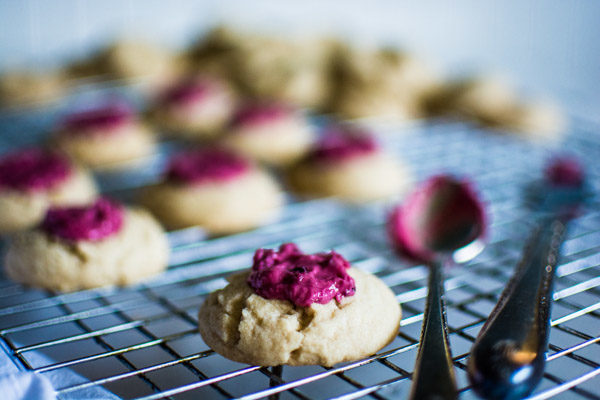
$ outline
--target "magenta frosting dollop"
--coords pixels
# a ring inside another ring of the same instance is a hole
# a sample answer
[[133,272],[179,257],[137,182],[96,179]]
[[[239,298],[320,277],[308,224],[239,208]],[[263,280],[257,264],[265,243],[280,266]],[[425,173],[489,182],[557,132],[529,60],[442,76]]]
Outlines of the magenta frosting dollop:
[[231,125],[234,127],[256,125],[268,123],[275,121],[279,119],[288,117],[294,113],[294,109],[286,104],[272,102],[274,103],[250,103],[243,106],[237,110],[232,119]]
[[4,156],[0,161],[0,190],[5,189],[10,189],[22,191],[42,191],[51,189],[68,178],[72,172],[72,165],[66,157],[60,154],[39,149],[27,149]]
[[545,170],[545,178],[550,183],[557,186],[579,186],[583,184],[584,178],[584,173],[583,168],[580,163],[576,158],[565,156],[557,157],[550,161]]
[[252,269],[248,279],[248,284],[259,295],[267,299],[287,300],[300,307],[307,307],[314,303],[325,304],[334,299],[339,303],[345,297],[354,295],[356,290],[354,279],[346,272],[350,267],[349,262],[336,252],[309,254],[302,253],[294,243],[288,243],[280,246],[278,251],[270,249],[259,249],[255,252]]
[[97,133],[110,133],[115,131],[124,125],[134,120],[134,112],[128,105],[122,102],[115,102],[113,103],[86,110],[73,113],[64,117],[60,125],[62,131],[71,134],[84,134],[92,132]]
[[172,104],[187,105],[204,99],[217,88],[217,84],[218,83],[203,79],[189,79],[180,82],[166,90],[162,94],[159,99],[159,102],[167,105]]
[[74,241],[84,240],[87,241],[98,241],[117,233],[121,229],[123,222],[123,206],[104,198],[100,198],[95,203],[86,206],[64,207],[53,207],[48,210],[41,226],[44,231],[50,234],[67,240]]
[[201,184],[207,182],[215,182],[226,181],[241,175],[249,169],[250,165],[247,160],[227,150],[218,148],[206,148],[187,151],[175,155],[171,159],[167,167],[166,175],[167,179],[172,181],[189,184]]
[[373,136],[365,132],[347,128],[336,126],[327,129],[321,138],[316,144],[309,156],[314,160],[319,161],[342,161],[359,156],[371,154],[377,151],[379,147]]

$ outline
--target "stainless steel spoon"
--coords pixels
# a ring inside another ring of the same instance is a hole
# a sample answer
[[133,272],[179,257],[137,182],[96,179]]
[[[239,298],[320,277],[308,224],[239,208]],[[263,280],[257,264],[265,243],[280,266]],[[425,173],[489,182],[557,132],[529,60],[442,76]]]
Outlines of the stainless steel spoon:
[[468,364],[468,375],[473,388],[480,396],[490,399],[520,399],[532,392],[542,378],[549,335],[553,283],[560,245],[562,243],[567,223],[577,212],[578,207],[586,199],[586,190],[582,178],[574,175],[575,179],[553,182],[549,180],[535,191],[539,196],[536,203],[542,215],[538,228],[532,234],[522,258],[499,300],[480,332],[472,349]]
[[468,183],[449,176],[436,176],[428,181],[408,198],[392,215],[390,221],[391,235],[401,252],[413,258],[426,262],[430,269],[428,284],[428,293],[419,347],[409,399],[456,399],[457,391],[451,354],[448,339],[444,301],[443,274],[443,265],[448,262],[465,262],[476,256],[484,247],[483,237],[486,229],[484,213],[480,202]]

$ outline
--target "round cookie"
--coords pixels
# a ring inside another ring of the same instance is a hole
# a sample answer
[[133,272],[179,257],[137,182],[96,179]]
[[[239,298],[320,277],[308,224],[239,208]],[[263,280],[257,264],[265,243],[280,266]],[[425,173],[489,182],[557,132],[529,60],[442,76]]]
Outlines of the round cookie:
[[59,208],[50,209],[40,227],[33,230],[20,232],[11,237],[6,255],[5,266],[7,275],[15,281],[52,290],[69,291],[92,288],[108,285],[125,285],[138,282],[161,272],[166,268],[169,250],[167,240],[161,227],[149,213],[140,209],[127,209],[104,199],[99,199],[96,203],[85,207]]
[[556,105],[552,103],[543,101],[534,101],[530,102],[519,103],[509,110],[503,118],[499,121],[500,127],[513,131],[522,136],[530,140],[542,142],[542,141],[555,142],[563,138],[567,128],[568,122],[562,110]]
[[125,162],[134,161],[153,153],[156,145],[154,136],[147,127],[142,124],[130,108],[122,103],[114,103],[95,108],[70,114],[63,118],[54,136],[54,143],[62,150],[81,163],[93,168],[119,168]]
[[382,151],[372,136],[361,132],[348,131],[345,127],[333,127],[326,131],[323,137],[306,157],[291,168],[288,174],[290,184],[294,190],[302,194],[325,197],[333,196],[346,201],[357,202],[362,202],[380,199],[401,194],[406,191],[410,184],[411,179],[407,168],[391,156]]
[[198,41],[191,46],[186,55],[194,71],[208,74],[211,76],[216,76],[228,81],[233,81],[234,77],[235,64],[237,64],[240,50],[247,42],[255,39],[254,35],[250,35],[233,30],[226,26],[221,25],[214,28],[201,37]]
[[115,78],[128,80],[135,79],[154,85],[159,85],[170,80],[179,73],[182,67],[175,56],[168,50],[152,43],[134,38],[127,38],[116,41],[97,54],[92,61],[97,72],[108,74]]
[[331,81],[329,74],[332,43],[324,40],[283,40],[279,38],[273,38],[257,36],[242,43],[235,55],[235,74],[240,86],[252,97],[272,99],[305,107],[318,108],[322,106],[329,96],[331,88]]
[[165,129],[172,136],[190,139],[200,139],[215,136],[226,125],[234,111],[236,104],[236,100],[231,89],[222,81],[207,77],[195,77],[197,78],[183,80],[168,88],[158,97],[152,115],[157,124]]
[[0,158],[0,234],[26,229],[32,227],[42,220],[47,209],[52,205],[68,205],[89,203],[97,194],[96,185],[90,173],[75,165],[63,155],[39,149],[29,149],[13,153]]
[[314,134],[304,117],[296,110],[280,103],[253,103],[240,108],[235,115],[223,139],[223,144],[238,152],[258,161],[273,165],[288,165],[296,161],[306,153],[313,141]]
[[7,107],[24,107],[38,105],[44,105],[57,100],[65,93],[65,78],[60,72],[52,71],[43,72],[23,71],[16,71],[3,72],[0,76],[0,108]]
[[262,225],[278,214],[283,201],[283,196],[275,180],[264,170],[255,166],[245,159],[225,150],[216,148],[208,148],[188,151],[174,156],[167,167],[164,181],[143,191],[140,201],[145,205],[170,229],[178,229],[193,226],[199,226],[214,234],[226,234],[250,229]]
[[355,118],[374,117],[395,120],[403,120],[422,116],[421,102],[424,95],[437,85],[438,80],[436,76],[426,65],[416,58],[392,49],[370,50],[357,50],[342,46],[338,52],[334,70],[337,81],[337,86],[330,105],[332,111],[348,118]]
[[516,91],[506,80],[496,76],[484,76],[455,81],[439,87],[437,91],[432,92],[426,102],[429,113],[433,115],[444,114],[451,114],[472,119],[485,125],[505,131],[510,131],[528,139],[536,141],[557,141],[562,138],[567,126],[567,121],[560,107],[550,102],[537,100],[531,101],[524,101],[520,100]]
[[474,119],[484,124],[499,125],[511,111],[517,103],[518,99],[517,94],[512,86],[504,79],[494,76],[483,76],[451,82],[438,88],[428,101],[428,108],[432,114],[449,113]]
[[[317,365],[331,366],[337,363],[356,360],[372,355],[392,341],[398,332],[401,316],[401,309],[392,291],[377,277],[350,266],[339,254],[333,252],[326,254],[302,255],[294,244],[285,244],[277,251],[260,249],[255,255],[252,271],[246,271],[230,276],[226,287],[210,294],[201,307],[199,313],[199,330],[204,340],[213,350],[234,361],[263,366],[286,365]],[[322,290],[317,292],[300,284],[305,279]],[[286,294],[290,299],[283,299],[281,295],[284,290],[280,285],[288,283]],[[286,276],[273,285],[274,275]],[[267,287],[260,288],[261,282],[266,282]],[[333,287],[340,290],[331,293]]]

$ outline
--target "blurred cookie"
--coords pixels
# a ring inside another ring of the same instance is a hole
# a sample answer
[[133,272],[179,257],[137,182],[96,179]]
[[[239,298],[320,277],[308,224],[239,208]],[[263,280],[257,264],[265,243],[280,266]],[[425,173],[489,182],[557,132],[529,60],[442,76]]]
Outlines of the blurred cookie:
[[100,199],[93,204],[83,207],[53,208],[48,211],[40,227],[33,230],[17,233],[11,238],[6,255],[5,268],[7,275],[13,280],[30,285],[58,291],[69,291],[93,288],[108,285],[125,285],[138,282],[161,272],[166,268],[169,250],[167,240],[159,224],[145,211],[134,209],[128,209],[105,199]]
[[75,165],[67,158],[60,154],[39,149],[29,149],[9,154],[0,158],[0,233],[12,232],[29,228],[40,222],[51,205],[81,204],[89,202],[96,196],[97,190],[92,176],[85,170]]
[[64,93],[66,86],[66,82],[64,76],[59,72],[49,71],[41,72],[13,71],[3,72],[0,76],[0,107],[23,107],[39,105],[44,105],[50,102],[58,100]]
[[392,49],[370,50],[358,50],[348,47],[342,48],[337,54],[334,77],[337,83],[330,107],[333,111],[345,117],[352,118],[374,117],[401,120],[422,116],[421,108],[422,98],[438,84],[437,76],[423,63],[415,57]]
[[171,230],[193,226],[199,226],[214,234],[226,234],[254,228],[268,222],[272,218],[277,215],[282,204],[282,195],[276,182],[267,172],[231,152],[216,148],[208,148],[188,151],[177,154],[171,159],[165,173],[165,178],[163,182],[145,189],[141,194],[140,201],[145,205]]
[[93,168],[121,168],[125,162],[136,161],[153,153],[156,145],[154,136],[148,127],[141,122],[130,107],[122,103],[113,103],[72,113],[64,117],[59,123],[53,137],[53,142],[56,146],[79,162]]
[[159,126],[165,129],[169,135],[189,139],[200,139],[214,136],[222,130],[231,117],[236,106],[236,99],[231,89],[222,81],[214,78],[204,77],[196,77],[183,80],[164,90],[159,96],[153,108],[152,117]]
[[536,141],[549,141],[554,142],[560,140],[566,132],[568,123],[566,117],[560,107],[550,102],[542,101],[532,101],[530,102],[521,102],[511,109],[500,122],[501,127],[512,131],[526,138]]
[[257,37],[253,40],[246,42],[236,54],[235,75],[242,89],[254,97],[278,100],[299,106],[317,108],[321,107],[330,95],[331,81],[328,74],[330,63],[330,43],[324,40],[314,40],[298,41],[277,39],[270,37]]
[[193,72],[221,78],[231,82],[234,77],[235,67],[241,47],[249,41],[253,40],[254,35],[243,34],[224,26],[217,26],[201,37],[185,54]]
[[505,79],[491,75],[471,78],[451,82],[442,87],[429,98],[428,103],[430,113],[434,115],[449,114],[474,120],[484,125],[506,131],[513,132],[533,140],[549,140],[554,141],[560,139],[566,128],[566,119],[561,109],[556,105],[550,102],[538,101],[529,101],[520,99],[514,87]]
[[498,125],[514,107],[517,103],[518,99],[516,91],[506,80],[499,77],[490,75],[464,79],[452,82],[440,87],[438,91],[432,95],[429,101],[429,109],[434,114],[451,114],[469,118],[485,124]]
[[252,269],[230,276],[226,287],[210,294],[201,307],[198,316],[199,330],[205,342],[214,350],[223,356],[238,362],[261,366],[290,365],[318,365],[331,366],[337,363],[356,360],[372,355],[394,339],[398,331],[401,315],[401,309],[393,293],[380,279],[353,267],[339,254],[333,251],[329,253],[304,254],[292,243],[280,246],[279,251],[260,249],[255,253]]
[[328,127],[322,137],[303,160],[291,167],[288,175],[290,184],[294,190],[302,194],[324,197],[332,196],[346,201],[361,202],[379,199],[401,194],[410,186],[411,179],[407,167],[383,151],[372,136],[365,132],[338,126]]
[[274,165],[287,165],[296,161],[307,152],[313,141],[314,135],[305,117],[297,110],[284,104],[272,102],[257,102],[245,104],[236,112],[223,137],[223,144],[246,156],[261,162]]
[[178,60],[171,52],[164,48],[144,40],[129,38],[116,41],[102,50],[92,59],[99,73],[105,73],[115,78],[128,80],[136,79],[153,84],[160,84],[169,81],[180,72],[182,66],[178,64]]

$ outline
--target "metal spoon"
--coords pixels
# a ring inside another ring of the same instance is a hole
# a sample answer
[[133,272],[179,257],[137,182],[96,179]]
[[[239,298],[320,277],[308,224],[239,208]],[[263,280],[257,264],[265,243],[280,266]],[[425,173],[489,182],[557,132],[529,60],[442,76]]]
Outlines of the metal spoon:
[[568,168],[557,174],[548,176],[545,184],[535,190],[536,195],[543,194],[535,202],[542,215],[539,225],[530,238],[522,259],[492,312],[480,332],[472,349],[468,364],[468,375],[474,389],[480,396],[490,399],[520,399],[532,392],[542,378],[549,335],[553,280],[560,246],[562,242],[568,221],[576,214],[578,207],[586,197],[586,191],[582,176],[574,173],[573,164],[556,164],[548,169],[560,172],[560,168]]
[[415,259],[426,262],[430,268],[427,299],[418,353],[416,360],[410,399],[456,399],[457,391],[452,360],[447,334],[446,318],[443,296],[443,265],[448,262],[465,262],[476,256],[484,247],[482,238],[485,232],[485,218],[481,203],[468,183],[449,176],[437,176],[430,179],[420,188],[408,197],[404,204],[393,212],[390,221],[390,234],[401,252]]

